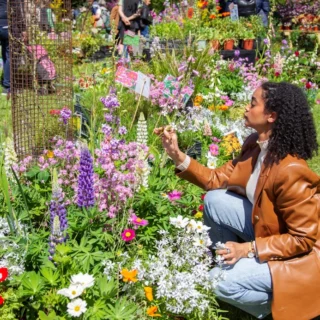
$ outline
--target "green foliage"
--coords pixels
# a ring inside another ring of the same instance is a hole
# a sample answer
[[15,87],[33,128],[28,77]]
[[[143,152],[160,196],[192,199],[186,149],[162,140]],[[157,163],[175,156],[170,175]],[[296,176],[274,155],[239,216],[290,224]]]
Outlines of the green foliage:
[[137,310],[137,305],[131,302],[130,302],[125,298],[119,298],[114,305],[110,304],[107,305],[106,312],[108,319],[113,320],[131,320],[135,319],[135,314]]

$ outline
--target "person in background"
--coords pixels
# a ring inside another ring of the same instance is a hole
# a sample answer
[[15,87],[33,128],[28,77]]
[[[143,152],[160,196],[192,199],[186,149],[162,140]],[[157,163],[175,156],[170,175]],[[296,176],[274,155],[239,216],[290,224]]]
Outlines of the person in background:
[[50,7],[50,1],[46,0],[48,1],[43,1],[40,5],[40,29],[49,33],[50,32],[54,32],[54,18],[52,10]]
[[256,0],[256,7],[257,13],[261,18],[264,26],[267,27],[268,25],[268,17],[270,10],[270,4],[269,0]]
[[118,29],[119,30],[118,37],[119,41],[118,52],[121,55],[123,52],[123,45],[124,33],[129,30],[135,33],[137,33],[138,32],[140,28],[139,23],[139,19],[141,12],[140,12],[142,7],[139,6],[140,2],[139,0],[119,0],[118,7],[119,5],[118,11],[120,18]]
[[10,61],[9,42],[8,25],[7,4],[7,0],[0,0],[0,41],[2,54],[3,64],[3,76],[2,83],[1,83],[3,88],[1,93],[5,95],[9,94],[10,90]]
[[150,14],[150,8],[151,0],[143,0],[143,4],[141,12],[140,21],[140,29],[141,35],[145,37],[145,38],[149,38],[149,34],[150,30],[149,26],[152,22]]

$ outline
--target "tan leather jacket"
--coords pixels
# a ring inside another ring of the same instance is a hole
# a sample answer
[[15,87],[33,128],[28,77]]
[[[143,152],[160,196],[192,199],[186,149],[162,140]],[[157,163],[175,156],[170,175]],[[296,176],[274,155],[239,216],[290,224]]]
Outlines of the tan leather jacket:
[[[254,226],[256,246],[260,262],[267,261],[272,275],[273,291],[272,313],[274,320],[309,320],[320,315],[320,177],[310,170],[304,160],[288,155],[286,158],[271,167],[262,166],[255,193],[252,214],[252,222]],[[192,159],[187,170],[176,174],[182,178],[206,190],[224,188],[242,195],[246,195],[246,185],[253,170],[258,156],[260,152],[260,148],[256,142],[258,138],[258,134],[252,134],[246,141],[238,158],[217,169],[208,169]]]

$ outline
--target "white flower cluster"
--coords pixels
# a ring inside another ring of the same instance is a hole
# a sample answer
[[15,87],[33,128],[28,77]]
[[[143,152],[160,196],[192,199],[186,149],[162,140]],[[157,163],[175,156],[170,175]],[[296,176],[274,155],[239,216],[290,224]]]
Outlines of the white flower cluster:
[[[24,267],[25,257],[25,250],[17,243],[13,239],[9,237],[10,235],[10,230],[8,222],[5,218],[0,218],[0,268],[4,267],[8,269],[9,275],[9,280],[14,275],[19,275],[23,273],[25,269]],[[19,230],[25,233],[26,227],[18,222],[18,226],[14,226]]]
[[209,305],[209,299],[206,297],[211,295],[212,285],[209,275],[212,259],[207,248],[211,243],[208,233],[208,228],[200,222],[180,216],[174,218],[170,218],[170,223],[177,228],[176,234],[170,234],[164,231],[160,231],[162,239],[156,242],[156,255],[150,256],[148,261],[146,261],[144,266],[138,261],[134,262],[134,267],[138,270],[138,274],[143,275],[143,280],[147,281],[148,285],[153,285],[155,288],[155,295],[157,299],[164,301],[168,311],[173,313],[186,315],[196,312],[204,315]]
[[13,176],[11,168],[11,166],[17,165],[18,161],[17,155],[14,149],[14,145],[13,140],[9,137],[7,137],[5,142],[4,145],[4,166],[6,174],[8,178],[8,179],[13,180]]
[[143,112],[141,112],[139,118],[137,126],[137,142],[141,144],[147,145],[148,139],[148,134],[147,123],[144,116]]
[[74,317],[78,317],[82,314],[87,311],[87,302],[79,298],[75,299],[83,293],[85,289],[94,286],[94,277],[88,274],[80,273],[72,276],[70,285],[68,288],[64,288],[58,291],[57,293],[66,297],[72,300],[72,301],[68,303],[67,307],[67,311],[69,315]]

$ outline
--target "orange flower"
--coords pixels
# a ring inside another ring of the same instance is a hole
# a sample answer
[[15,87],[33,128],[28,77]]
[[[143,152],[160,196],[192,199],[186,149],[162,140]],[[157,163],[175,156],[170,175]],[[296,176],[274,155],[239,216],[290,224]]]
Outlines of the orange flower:
[[48,150],[46,154],[47,158],[53,158],[54,156],[54,155],[53,151],[49,150]]
[[224,12],[223,11],[222,16],[227,17],[225,16],[230,16],[230,12]]
[[152,287],[144,287],[145,294],[147,299],[149,300],[147,301],[153,301],[153,291]]
[[224,105],[223,105],[219,107],[219,110],[224,111],[228,110],[228,106]]
[[158,307],[157,306],[153,306],[147,309],[147,314],[152,317],[161,317],[161,315],[156,313],[158,311]]
[[200,106],[203,101],[203,97],[198,95],[197,95],[194,100],[193,103],[194,101],[194,106],[198,107],[199,106]]
[[215,111],[215,106],[213,105],[211,105],[207,108],[211,111]]
[[128,269],[123,269],[121,272],[122,277],[123,275],[123,282],[137,282],[138,280],[136,279],[137,273],[138,273],[136,269],[129,271]]
[[192,8],[188,8],[187,15],[188,18],[191,19],[193,17],[194,9]]
[[215,19],[216,17],[216,15],[215,14],[211,14],[210,17],[210,19]]
[[216,10],[219,11],[223,8],[220,6],[216,6]]

